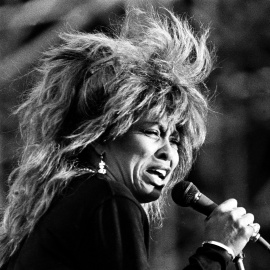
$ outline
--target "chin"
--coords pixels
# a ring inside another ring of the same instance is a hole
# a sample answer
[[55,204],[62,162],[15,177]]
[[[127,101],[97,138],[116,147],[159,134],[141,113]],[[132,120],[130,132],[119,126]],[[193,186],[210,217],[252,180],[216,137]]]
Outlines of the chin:
[[158,200],[161,194],[162,193],[158,190],[154,189],[151,193],[137,194],[137,196],[135,196],[137,200],[141,203],[148,203]]

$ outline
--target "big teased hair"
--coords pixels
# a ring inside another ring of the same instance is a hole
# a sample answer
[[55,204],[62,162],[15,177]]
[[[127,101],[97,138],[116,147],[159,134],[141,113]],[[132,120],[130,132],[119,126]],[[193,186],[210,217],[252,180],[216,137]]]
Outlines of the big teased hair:
[[178,17],[168,10],[166,15],[158,15],[155,11],[147,12],[134,8],[128,12],[120,31],[110,36],[100,33],[93,34],[77,32],[61,34],[61,45],[47,52],[39,69],[42,78],[28,94],[26,100],[17,111],[20,118],[22,136],[26,140],[20,164],[13,172],[10,177],[12,183],[8,196],[8,202],[2,224],[3,232],[0,238],[0,251],[2,255],[2,263],[15,251],[23,238],[29,234],[42,215],[46,212],[52,200],[69,182],[77,172],[73,168],[71,160],[93,142],[99,140],[113,140],[127,132],[131,125],[146,115],[158,119],[165,115],[175,124],[181,133],[181,144],[179,148],[180,161],[173,177],[165,189],[160,199],[144,206],[150,218],[160,220],[166,194],[176,181],[182,180],[191,168],[195,151],[201,146],[205,138],[205,123],[207,108],[206,88],[203,82],[212,69],[212,58],[206,44],[208,34],[206,30],[199,34],[195,33],[187,20]]

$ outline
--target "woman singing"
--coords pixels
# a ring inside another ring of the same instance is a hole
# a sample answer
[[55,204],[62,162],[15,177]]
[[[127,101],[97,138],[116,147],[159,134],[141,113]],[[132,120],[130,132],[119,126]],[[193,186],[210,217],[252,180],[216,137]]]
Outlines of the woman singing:
[[[112,269],[135,270],[150,269],[148,254],[149,226],[154,222],[162,222],[163,210],[167,193],[177,181],[182,181],[190,170],[194,155],[205,140],[205,120],[208,107],[206,94],[207,90],[203,82],[212,69],[212,58],[206,46],[207,30],[200,35],[195,35],[187,21],[181,19],[169,11],[164,15],[134,9],[129,11],[120,31],[108,36],[104,34],[68,33],[61,35],[61,45],[47,52],[39,69],[40,77],[37,84],[29,93],[25,101],[17,110],[25,143],[20,164],[10,176],[11,185],[2,225],[3,232],[0,239],[2,269],[15,270],[61,270]],[[205,223],[205,240],[211,242],[197,249],[187,263],[186,270],[205,269],[225,269],[229,261],[240,253],[254,232],[253,223],[254,217],[241,208],[233,198],[217,207]]]

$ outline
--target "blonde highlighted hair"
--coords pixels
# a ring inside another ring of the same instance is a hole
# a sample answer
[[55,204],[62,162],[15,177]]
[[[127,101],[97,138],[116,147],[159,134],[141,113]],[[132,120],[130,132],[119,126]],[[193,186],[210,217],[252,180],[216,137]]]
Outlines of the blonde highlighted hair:
[[166,15],[158,15],[155,11],[147,12],[135,8],[128,12],[120,30],[110,36],[100,33],[93,34],[76,32],[61,35],[62,44],[46,53],[39,71],[41,78],[34,88],[28,93],[26,101],[16,110],[20,118],[22,136],[26,140],[20,164],[10,176],[11,185],[8,197],[8,202],[2,223],[3,231],[0,240],[1,263],[5,262],[16,250],[23,238],[30,233],[41,216],[46,212],[52,200],[69,182],[77,173],[71,161],[90,144],[98,140],[112,140],[122,135],[137,121],[146,115],[155,118],[159,118],[165,115],[174,122],[181,132],[181,144],[179,148],[180,162],[173,178],[159,200],[144,205],[150,219],[161,220],[164,202],[167,191],[178,181],[183,179],[191,168],[195,151],[201,146],[205,138],[205,122],[207,110],[207,89],[203,83],[212,68],[212,58],[206,44],[208,32],[204,31],[199,35],[194,32],[187,20],[181,19],[168,10]]

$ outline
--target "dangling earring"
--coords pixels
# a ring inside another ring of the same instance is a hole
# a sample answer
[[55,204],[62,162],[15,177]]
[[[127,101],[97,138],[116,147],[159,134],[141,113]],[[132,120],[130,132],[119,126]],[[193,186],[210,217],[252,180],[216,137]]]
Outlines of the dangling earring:
[[100,155],[101,161],[99,163],[99,168],[98,173],[102,174],[106,174],[106,170],[105,167],[106,165],[104,161],[103,160],[103,154]]

